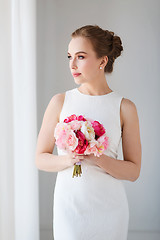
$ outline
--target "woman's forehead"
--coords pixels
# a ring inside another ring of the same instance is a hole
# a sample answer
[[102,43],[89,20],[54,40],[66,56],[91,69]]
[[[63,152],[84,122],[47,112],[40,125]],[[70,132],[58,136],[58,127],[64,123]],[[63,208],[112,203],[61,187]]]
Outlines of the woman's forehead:
[[92,51],[92,46],[90,42],[88,42],[90,41],[86,39],[81,37],[75,37],[77,38],[72,38],[72,39],[69,44],[68,47],[68,53],[71,54],[76,54],[82,52],[80,53],[84,52],[84,54],[87,54],[92,52],[93,50]]

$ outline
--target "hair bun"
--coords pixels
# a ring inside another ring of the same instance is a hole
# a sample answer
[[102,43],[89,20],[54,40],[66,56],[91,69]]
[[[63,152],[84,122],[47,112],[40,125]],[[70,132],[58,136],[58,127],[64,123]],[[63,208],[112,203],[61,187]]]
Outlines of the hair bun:
[[111,41],[113,41],[113,45],[111,54],[114,58],[115,59],[121,55],[121,51],[123,51],[122,41],[121,40],[119,36],[113,36],[113,40]]

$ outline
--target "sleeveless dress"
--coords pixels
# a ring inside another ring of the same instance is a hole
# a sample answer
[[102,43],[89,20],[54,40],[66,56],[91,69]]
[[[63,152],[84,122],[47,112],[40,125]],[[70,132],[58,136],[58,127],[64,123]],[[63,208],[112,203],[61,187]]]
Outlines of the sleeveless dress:
[[[122,181],[108,174],[105,170],[94,164],[85,158],[81,163],[82,172],[81,177],[76,177],[72,178],[73,170],[74,166],[70,167],[58,172],[57,175],[54,192],[53,213],[53,230],[54,240],[127,240],[129,219],[129,207],[125,189]],[[99,121],[104,127],[109,138],[109,148],[103,153],[113,158],[118,158],[118,148],[120,143],[121,137],[120,108],[121,101],[123,97],[117,92],[114,91],[104,95],[87,95],[80,92],[78,88],[76,88],[66,91],[64,103],[60,115],[60,123],[67,117],[73,114],[80,115]],[[67,153],[57,147],[58,155],[63,155]]]

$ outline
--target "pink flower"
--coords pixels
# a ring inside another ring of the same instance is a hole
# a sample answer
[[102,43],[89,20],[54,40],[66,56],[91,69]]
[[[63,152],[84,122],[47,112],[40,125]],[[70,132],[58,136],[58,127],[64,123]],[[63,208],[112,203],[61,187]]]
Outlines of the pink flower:
[[58,138],[61,133],[62,135],[62,131],[66,132],[67,131],[71,130],[71,126],[66,123],[60,122],[58,123],[57,123],[54,133],[54,137],[57,138]]
[[82,125],[81,121],[75,120],[70,122],[71,129],[76,131],[81,129]]
[[87,155],[94,153],[95,155],[97,153],[97,149],[96,142],[97,144],[96,140],[91,140],[88,145],[85,152],[83,153]]
[[71,151],[75,151],[73,150],[77,147],[78,143],[78,138],[77,138],[75,133],[73,132],[75,131],[69,131],[66,137],[66,141],[67,149]]
[[61,130],[63,131],[59,132],[59,134],[57,138],[56,137],[56,142],[55,142],[57,146],[61,149],[66,149],[66,144],[67,132],[65,130]]
[[64,120],[65,123],[72,122],[70,121],[77,120],[77,116],[74,114],[70,116],[65,119]]
[[101,143],[104,147],[104,151],[105,150],[107,149],[109,145],[109,140],[108,142],[109,137],[105,134],[102,135],[102,136],[97,139],[97,141],[101,146]]
[[84,115],[75,116],[77,115],[73,114],[72,115],[68,117],[65,119],[64,120],[65,124],[66,123],[70,122],[74,120],[82,121],[86,121],[86,119],[82,116]]
[[86,121],[86,119],[81,115],[80,114],[77,118],[78,121]]
[[93,127],[95,132],[96,138],[97,139],[105,133],[105,129],[102,124],[101,125],[98,121],[94,121],[93,123],[92,121],[92,127]]
[[83,154],[86,149],[88,145],[88,141],[86,139],[84,134],[79,130],[76,132],[76,136],[78,139],[78,145],[75,150],[75,152],[79,154]]
[[86,151],[85,150],[84,154],[88,154],[86,155],[93,153],[94,155],[99,157],[99,156],[103,154],[104,150],[106,150],[109,144],[107,135],[105,134],[104,134],[96,140],[91,140],[88,145]]

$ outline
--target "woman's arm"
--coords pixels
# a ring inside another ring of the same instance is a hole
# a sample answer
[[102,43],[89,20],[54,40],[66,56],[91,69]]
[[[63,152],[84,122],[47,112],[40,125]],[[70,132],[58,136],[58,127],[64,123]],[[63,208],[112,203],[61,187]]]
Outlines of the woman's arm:
[[40,170],[51,172],[56,172],[64,169],[65,168],[69,167],[70,162],[69,161],[70,159],[66,156],[62,156],[54,155],[52,154],[54,147],[55,144],[54,131],[56,125],[59,121],[59,117],[61,109],[63,105],[64,99],[64,94],[55,94],[57,95],[53,96],[48,105],[45,112],[42,123],[40,131],[38,136],[36,150],[35,157],[35,161],[36,167]]
[[123,98],[121,104],[121,110],[120,110],[122,118],[123,125],[122,140],[122,144],[124,160],[115,159],[103,154],[99,157],[90,156],[86,156],[85,158],[90,159],[95,162],[95,164],[102,168],[109,174],[118,179],[133,181],[136,181],[140,174],[141,164],[141,156],[142,154],[140,136],[139,125],[139,121],[136,107],[134,103],[128,99]]
[[37,156],[36,161],[36,165],[38,169],[43,171],[50,172],[58,172],[64,169],[69,167],[69,160],[68,155],[55,155],[51,153],[41,153]]

